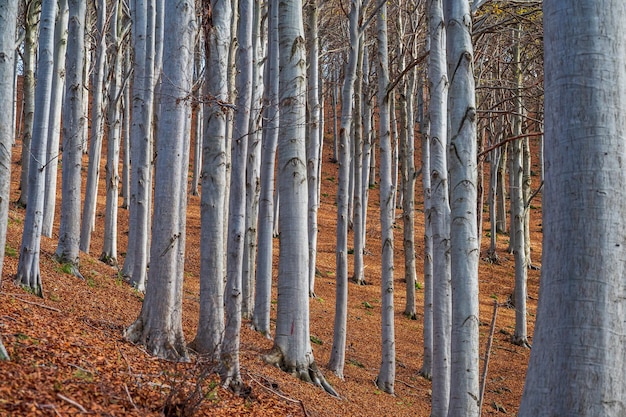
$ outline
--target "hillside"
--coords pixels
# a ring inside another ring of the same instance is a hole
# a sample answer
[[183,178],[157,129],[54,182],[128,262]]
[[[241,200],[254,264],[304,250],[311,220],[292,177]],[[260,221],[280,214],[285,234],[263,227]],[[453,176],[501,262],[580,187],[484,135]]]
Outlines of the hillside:
[[[81,271],[86,280],[79,280],[65,273],[53,259],[57,236],[42,239],[41,266],[45,298],[41,300],[13,285],[21,239],[24,209],[11,205],[7,248],[0,299],[0,333],[13,361],[0,364],[0,415],[15,416],[95,414],[141,416],[160,415],[170,394],[184,394],[193,390],[202,368],[213,369],[210,364],[177,364],[156,360],[122,338],[122,332],[139,314],[142,297],[120,278],[116,269],[97,260],[101,250],[104,206],[104,182],[100,186],[101,196],[91,250],[92,256],[81,254]],[[381,393],[373,383],[380,361],[380,238],[377,189],[370,192],[365,277],[370,286],[349,286],[347,358],[344,382],[327,371],[325,376],[341,395],[341,399],[335,399],[316,388],[263,363],[260,356],[271,347],[271,342],[249,329],[245,322],[242,333],[242,373],[249,390],[245,397],[236,397],[217,385],[215,375],[210,375],[204,386],[206,394],[198,415],[387,416],[428,416],[430,409],[430,382],[417,375],[421,365],[423,291],[418,290],[418,320],[403,317],[404,297],[401,218],[397,222],[395,292],[397,370],[396,397]],[[336,191],[337,165],[330,162],[331,144],[328,140],[323,163],[318,260],[317,299],[311,299],[311,334],[320,342],[313,345],[315,358],[324,371],[332,343],[334,308],[335,229],[336,217],[334,202]],[[513,331],[514,310],[501,306],[498,313],[486,387],[483,415],[515,415],[521,396],[529,350],[511,344],[508,339]],[[514,266],[513,257],[506,253],[509,236],[499,236],[500,263],[496,265],[480,260],[481,357],[484,353],[490,326],[494,301],[505,302],[512,291]],[[189,204],[184,306],[184,327],[187,341],[194,337],[198,314],[199,270],[199,197],[191,196]],[[423,220],[421,184],[418,180],[417,189],[416,239],[418,260],[418,281],[421,281]],[[537,264],[541,258],[541,236],[540,203],[536,200],[532,213],[533,260]],[[534,326],[539,271],[529,271],[529,335]],[[20,146],[13,147],[12,202],[18,199]],[[126,210],[120,210],[119,251],[124,254],[128,230]],[[483,254],[489,240],[483,236]]]

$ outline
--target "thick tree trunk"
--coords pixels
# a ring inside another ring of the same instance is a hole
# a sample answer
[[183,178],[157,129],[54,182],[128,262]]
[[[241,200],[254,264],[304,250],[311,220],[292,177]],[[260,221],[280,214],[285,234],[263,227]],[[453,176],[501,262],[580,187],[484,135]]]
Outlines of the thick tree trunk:
[[65,90],[65,107],[63,117],[63,154],[62,177],[62,198],[61,202],[59,238],[55,257],[61,262],[71,264],[75,274],[80,275],[78,271],[80,234],[80,219],[81,187],[81,169],[84,138],[84,126],[87,122],[83,101],[83,70],[85,49],[84,44],[86,6],[84,1],[78,0],[69,0],[69,22],[66,66],[67,70]]
[[154,223],[151,248],[151,263],[145,297],[139,317],[125,332],[125,337],[132,342],[144,345],[152,355],[171,360],[188,360],[182,326],[182,288],[184,273],[186,200],[189,141],[184,129],[190,122],[189,100],[185,100],[191,90],[193,59],[193,41],[196,31],[194,3],[167,0],[165,11],[165,25],[168,29],[168,36],[164,37],[163,80],[161,90],[159,123],[156,141],[156,160],[154,202]]
[[624,202],[626,198],[626,172],[622,164],[626,156],[624,122],[626,118],[626,27],[623,23],[626,13],[626,3],[616,0],[602,0],[571,3],[557,0],[544,2],[545,54],[545,128],[545,176],[543,214],[544,248],[540,292],[533,346],[519,416],[626,416],[626,324],[624,317],[626,302],[623,261],[626,257],[626,219]]
[[476,114],[471,17],[468,2],[464,0],[444,0],[444,11],[446,24],[448,73],[450,77],[448,104],[448,158],[449,164],[451,217],[450,228],[451,279],[452,287],[451,385],[448,417],[479,417],[479,357],[478,352],[479,340],[478,266],[480,253],[477,220],[477,157]]
[[25,216],[23,234],[17,273],[15,280],[17,284],[39,296],[43,296],[41,276],[39,267],[41,232],[43,216],[45,174],[46,170],[45,161],[49,122],[52,81],[54,65],[54,30],[57,7],[57,0],[43,0],[40,27],[37,74],[37,84],[35,94],[35,112],[32,141],[30,151],[30,165],[28,181],[28,203]]
[[222,339],[224,332],[224,251],[224,231],[225,216],[223,210],[226,185],[226,140],[225,142],[227,109],[221,106],[220,101],[228,101],[227,77],[228,65],[228,50],[230,42],[230,22],[232,11],[228,0],[204,0],[203,5],[204,17],[210,9],[212,18],[203,22],[205,49],[207,64],[213,70],[205,72],[204,96],[211,99],[206,103],[204,112],[203,163],[201,206],[201,237],[200,290],[200,311],[197,334],[191,345],[195,351],[209,355],[215,360],[219,359]]

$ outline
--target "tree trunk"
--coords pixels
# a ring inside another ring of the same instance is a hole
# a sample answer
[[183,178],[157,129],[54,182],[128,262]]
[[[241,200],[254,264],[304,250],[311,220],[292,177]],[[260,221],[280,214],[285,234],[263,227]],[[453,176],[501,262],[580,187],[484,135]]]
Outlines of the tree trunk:
[[353,281],[360,285],[365,284],[364,271],[364,251],[365,243],[364,239],[363,206],[362,167],[363,150],[364,146],[363,141],[362,113],[363,95],[363,68],[364,46],[364,35],[362,35],[359,42],[357,58],[356,76],[354,88],[354,120],[353,124],[354,128],[352,152],[352,173],[351,177],[354,184],[352,201],[354,207],[351,213],[350,218],[352,222],[353,236],[353,250],[354,268]]
[[252,90],[253,64],[252,26],[253,20],[253,0],[239,0],[239,22],[237,30],[238,49],[237,56],[238,73],[236,78],[237,94],[236,107],[232,141],[230,195],[228,214],[227,261],[227,278],[225,294],[226,324],[221,356],[222,367],[221,374],[223,385],[229,386],[237,393],[242,383],[239,364],[240,331],[242,320],[242,288],[243,258],[245,235],[245,210],[246,170],[251,98]]
[[626,323],[623,318],[626,307],[623,261],[626,257],[626,219],[624,202],[626,198],[626,174],[623,163],[625,156],[623,122],[626,118],[626,28],[623,24],[626,8],[624,1],[598,0],[591,2],[546,1],[544,5],[545,61],[545,124],[545,176],[543,214],[544,251],[538,309],[533,346],[519,416],[524,417],[541,415],[616,416],[626,415]]
[[54,64],[54,30],[57,7],[57,0],[43,0],[40,27],[37,73],[37,84],[35,92],[35,113],[32,140],[30,150],[30,165],[28,181],[28,203],[26,211],[18,268],[15,283],[41,297],[43,296],[42,284],[39,266],[41,233],[43,214],[45,173],[46,169],[45,161],[49,122],[51,94]]
[[306,53],[302,15],[302,5],[300,0],[278,3],[278,24],[280,67],[280,114],[278,170],[279,174],[281,230],[278,281],[278,298],[276,328],[276,335],[272,351],[265,359],[303,380],[315,382],[334,394],[334,390],[325,381],[315,362],[310,342],[309,318],[308,241],[307,212],[308,202],[305,134],[306,90]]
[[93,76],[92,89],[91,129],[90,136],[89,160],[81,226],[80,250],[88,254],[90,245],[92,231],[94,227],[98,192],[98,186],[100,171],[100,163],[102,146],[103,124],[103,111],[105,66],[106,60],[106,28],[107,16],[105,0],[98,0],[96,8],[97,12],[97,32],[96,59]]
[[154,203],[154,218],[151,249],[151,262],[145,297],[139,317],[125,332],[125,337],[132,342],[144,345],[152,355],[171,360],[188,360],[182,326],[182,288],[184,273],[185,237],[185,222],[187,206],[187,174],[189,158],[188,136],[184,136],[186,126],[190,121],[189,101],[185,99],[191,91],[191,84],[193,64],[193,42],[196,32],[194,3],[167,0],[165,11],[165,25],[168,29],[168,36],[164,37],[163,54],[163,80],[161,90],[159,124],[157,131]]
[[341,103],[341,123],[339,137],[339,166],[337,200],[336,264],[336,304],[334,324],[333,343],[328,368],[342,378],[345,359],[348,281],[347,241],[348,227],[348,187],[350,166],[349,157],[349,142],[352,119],[352,103],[358,54],[359,32],[358,19],[360,15],[361,0],[352,0],[349,18],[350,22],[350,47],[347,67],[345,72]]
[[479,411],[479,317],[478,284],[479,242],[477,220],[477,151],[476,114],[471,17],[467,0],[444,0],[444,12],[446,24],[448,73],[451,77],[448,98],[448,158],[449,164],[451,217],[450,226],[451,281],[452,287],[451,385],[448,417],[478,417]]
[[278,2],[269,0],[268,5],[268,45],[267,62],[265,67],[266,75],[264,106],[261,170],[261,189],[259,213],[259,224],[258,245],[259,249],[256,278],[255,307],[254,306],[253,325],[254,329],[270,338],[270,320],[273,259],[274,195],[274,182],[275,160],[278,137],[279,118],[278,103],[279,81],[278,28]]
[[51,238],[56,205],[57,171],[60,155],[59,145],[61,133],[61,112],[63,104],[63,96],[66,74],[66,53],[68,38],[68,0],[58,0],[58,11],[55,25],[54,44],[54,71],[51,95],[50,120],[50,129],[48,130],[47,149],[45,161],[47,165],[45,181],[44,211],[42,225],[42,235]]
[[65,107],[63,115],[63,153],[62,176],[62,198],[61,202],[59,238],[55,257],[61,262],[72,264],[73,272],[78,276],[80,232],[80,219],[81,187],[81,169],[84,138],[84,125],[88,122],[84,110],[82,88],[84,87],[83,80],[85,25],[86,6],[84,1],[78,0],[69,0],[69,21],[66,66],[67,70],[65,90]]
[[394,318],[394,257],[394,244],[393,227],[395,208],[394,204],[393,167],[393,151],[391,141],[390,115],[391,111],[390,104],[391,95],[387,93],[389,82],[388,44],[387,25],[387,8],[385,2],[377,12],[378,71],[378,82],[380,153],[380,211],[382,250],[381,269],[382,267],[381,286],[382,310],[382,357],[380,370],[376,378],[376,385],[382,390],[390,394],[394,394],[395,373],[395,341]]
[[[10,0],[0,3],[0,56],[4,57],[0,62],[0,97],[5,97],[0,102],[0,285],[2,280],[2,268],[4,263],[5,247],[7,234],[9,203],[10,199],[11,155],[15,132],[14,127],[14,113],[10,107],[13,107],[13,98],[16,93],[13,77],[15,68],[14,64],[15,34],[18,9],[18,0]],[[0,339],[0,349],[2,349],[2,343]]]
[[429,5],[429,26],[430,48],[428,70],[430,97],[429,111],[430,123],[430,150],[431,204],[430,214],[432,230],[433,248],[433,346],[431,417],[447,417],[448,411],[450,388],[451,288],[450,255],[450,209],[448,197],[447,136],[447,107],[448,83],[446,65],[446,37],[441,0],[430,0]]

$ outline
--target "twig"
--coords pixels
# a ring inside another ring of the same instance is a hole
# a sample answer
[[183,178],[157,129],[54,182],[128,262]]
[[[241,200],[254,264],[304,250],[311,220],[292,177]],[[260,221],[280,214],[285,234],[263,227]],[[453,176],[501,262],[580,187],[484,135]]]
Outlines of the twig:
[[396,380],[396,381],[401,383],[405,385],[410,388],[417,389],[417,387],[410,384],[404,381],[397,379]]
[[37,407],[43,410],[44,409],[52,409],[57,416],[61,417],[61,415],[57,410],[55,405],[53,404],[37,404]]
[[272,393],[287,401],[294,403],[302,403],[302,401],[290,398],[281,394],[273,389],[266,386],[256,379],[249,373],[251,372],[247,372],[248,376],[255,382],[260,386]]
[[46,309],[56,312],[61,313],[62,311],[56,308],[48,306],[44,304],[34,302],[26,300],[9,293],[3,292],[0,294],[11,296],[19,301],[29,304],[33,305]]
[[479,417],[482,413],[482,408],[486,383],[486,379],[492,344],[495,331],[495,327],[497,314],[498,304],[497,300],[494,300],[494,306],[492,319],[491,324],[490,331],[487,343],[482,375],[481,380],[479,397],[480,395],[479,404]]
[[69,398],[64,396],[61,394],[57,393],[57,397],[65,401],[79,409],[81,412],[86,413],[87,413],[87,411],[82,405],[75,401]]
[[124,387],[129,400],[131,404],[134,408],[135,410],[139,411],[138,407],[137,407],[132,398],[129,391],[126,383],[124,383]]

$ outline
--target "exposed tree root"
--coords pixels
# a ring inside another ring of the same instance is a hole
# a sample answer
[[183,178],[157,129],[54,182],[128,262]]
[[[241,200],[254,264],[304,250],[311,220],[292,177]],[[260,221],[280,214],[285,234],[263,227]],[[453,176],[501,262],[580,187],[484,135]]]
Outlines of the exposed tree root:
[[526,348],[530,349],[531,345],[528,340],[527,337],[514,336],[511,338],[511,342],[516,345]]
[[124,331],[124,338],[132,343],[144,346],[150,355],[163,359],[176,362],[189,362],[188,353],[182,335],[169,334],[158,329],[152,328],[146,325],[143,318],[141,316]]
[[263,356],[264,361],[269,364],[278,367],[284,371],[289,373],[302,380],[318,386],[324,389],[329,394],[335,397],[340,398],[338,394],[330,384],[326,380],[321,371],[314,360],[308,364],[308,368],[300,367],[295,367],[285,364],[284,355],[279,349],[275,347],[268,354]]
[[428,381],[432,381],[432,376],[430,367],[422,366],[422,367],[419,372],[419,375],[428,380]]

